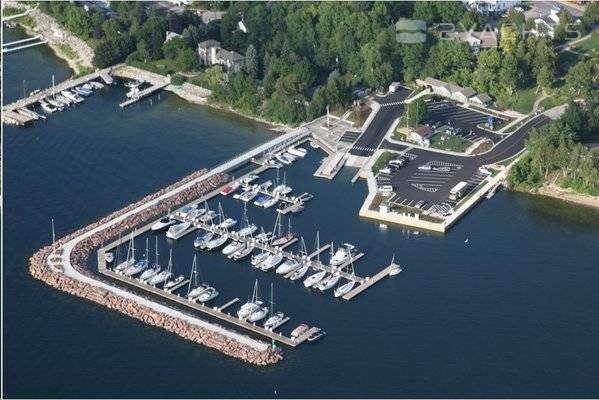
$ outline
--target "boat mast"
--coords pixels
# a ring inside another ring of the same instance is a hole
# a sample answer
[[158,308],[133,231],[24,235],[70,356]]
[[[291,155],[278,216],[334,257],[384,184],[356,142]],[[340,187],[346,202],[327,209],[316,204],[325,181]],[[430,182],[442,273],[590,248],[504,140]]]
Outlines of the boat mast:
[[169,251],[169,259],[167,269],[167,273],[170,275],[172,272],[172,247]]
[[316,244],[317,260],[317,264],[320,265],[320,260],[319,256],[320,252],[319,239],[319,231],[317,231],[316,238]]
[[197,286],[197,274],[196,265],[197,261],[196,259],[197,255],[194,255],[191,271],[190,276],[187,294],[188,296],[192,289],[192,284],[194,288]]
[[218,205],[218,209],[219,225],[223,223],[225,219],[225,217],[223,209],[221,204],[219,201]]

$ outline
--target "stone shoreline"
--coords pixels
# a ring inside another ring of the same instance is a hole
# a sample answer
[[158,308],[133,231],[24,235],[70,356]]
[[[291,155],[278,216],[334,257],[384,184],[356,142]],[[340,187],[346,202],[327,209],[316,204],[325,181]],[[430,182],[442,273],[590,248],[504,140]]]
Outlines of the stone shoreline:
[[[191,341],[219,351],[227,355],[251,364],[262,366],[276,363],[282,360],[282,353],[267,346],[265,351],[260,351],[213,330],[203,328],[176,317],[155,311],[130,299],[122,297],[103,289],[67,276],[49,266],[47,261],[60,269],[61,250],[53,252],[51,246],[46,246],[34,253],[29,262],[29,271],[32,276],[59,290],[86,299],[144,322],[150,325],[162,328]],[[229,180],[228,174],[218,174],[170,197],[165,198],[156,204],[138,213],[132,215],[107,229],[98,232],[77,244],[71,253],[71,263],[79,273],[98,279],[85,264],[94,249],[121,234],[128,232],[136,226],[160,215],[169,209],[190,201],[217,188]],[[148,196],[85,227],[58,240],[53,248],[59,247],[79,236],[131,210],[207,173],[205,169],[191,174],[176,183]]]

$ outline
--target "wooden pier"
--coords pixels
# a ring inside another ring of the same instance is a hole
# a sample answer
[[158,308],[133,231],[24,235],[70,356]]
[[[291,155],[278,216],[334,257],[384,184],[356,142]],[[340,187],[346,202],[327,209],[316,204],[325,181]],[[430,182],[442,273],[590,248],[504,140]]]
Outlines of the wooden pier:
[[170,293],[171,293],[186,285],[187,284],[189,284],[190,280],[188,279],[185,280],[176,285],[171,288],[167,289],[163,289],[165,292]]
[[218,311],[222,311],[221,312],[228,308],[239,301],[239,298],[235,298],[230,301],[219,307],[218,306]]
[[163,88],[167,86],[170,83],[160,83],[154,85],[139,92],[136,96],[125,101],[119,104],[120,107],[123,108],[135,103]]
[[377,283],[384,278],[389,276],[389,271],[395,266],[391,264],[382,270],[372,277],[367,278],[362,281],[360,285],[356,287],[342,297],[345,300],[350,300],[356,296],[372,286]]

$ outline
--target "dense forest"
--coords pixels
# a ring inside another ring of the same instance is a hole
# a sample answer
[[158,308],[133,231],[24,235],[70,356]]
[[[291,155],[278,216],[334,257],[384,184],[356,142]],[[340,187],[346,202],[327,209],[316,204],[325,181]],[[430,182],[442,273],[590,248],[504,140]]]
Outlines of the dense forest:
[[[352,100],[352,90],[361,86],[383,91],[390,82],[397,80],[410,82],[417,78],[429,76],[471,86],[480,92],[488,93],[507,106],[516,91],[521,89],[552,86],[557,79],[555,50],[550,39],[531,36],[525,38],[508,26],[503,26],[506,22],[528,24],[522,12],[512,10],[496,24],[501,34],[499,48],[486,50],[476,57],[466,42],[440,40],[439,32],[432,28],[427,30],[425,43],[397,43],[395,24],[400,19],[408,18],[424,20],[429,28],[443,22],[450,22],[463,29],[483,29],[484,21],[480,15],[470,10],[461,2],[420,2],[202,2],[199,6],[224,10],[223,19],[205,25],[194,11],[188,10],[181,14],[169,13],[163,16],[144,2],[110,2],[115,15],[107,17],[96,11],[87,11],[68,2],[41,2],[41,9],[50,14],[74,33],[91,43],[95,50],[94,64],[100,68],[124,61],[157,72],[156,64],[168,65],[167,73],[195,71],[199,69],[196,49],[198,42],[211,38],[220,40],[224,47],[245,55],[245,65],[241,71],[226,73],[216,66],[198,71],[190,81],[213,89],[213,101],[226,104],[251,115],[260,115],[277,122],[295,124],[321,115],[329,104],[333,110],[348,106]],[[588,4],[583,21],[584,30],[599,21],[599,3]],[[592,86],[593,74],[571,74],[569,82],[582,90]],[[572,18],[565,12],[556,31],[556,43],[565,39],[565,26]],[[177,32],[183,36],[164,43],[166,31]],[[239,30],[238,23],[242,20],[247,29]]]

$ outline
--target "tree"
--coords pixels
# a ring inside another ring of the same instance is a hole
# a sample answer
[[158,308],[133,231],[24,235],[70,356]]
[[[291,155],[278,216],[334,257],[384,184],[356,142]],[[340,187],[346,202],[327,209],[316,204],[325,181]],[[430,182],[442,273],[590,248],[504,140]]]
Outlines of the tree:
[[175,59],[178,55],[178,54],[186,49],[189,49],[188,44],[182,37],[175,37],[165,42],[162,46],[162,52],[165,58],[170,59]]
[[186,48],[184,50],[180,51],[177,55],[175,60],[175,64],[178,70],[183,72],[188,71],[197,70],[199,67],[199,60],[196,53],[192,49]]
[[431,49],[426,68],[427,75],[442,79],[446,79],[454,81],[459,84],[465,85],[469,84],[469,82],[472,60],[472,51],[469,45],[465,42],[453,41],[447,41],[443,40],[435,44]]
[[514,52],[518,43],[518,39],[519,37],[518,32],[514,26],[510,25],[502,25],[500,31],[500,43],[499,45],[503,52],[507,54]]
[[203,36],[202,31],[198,26],[193,25],[189,25],[188,27],[184,29],[182,35],[183,39],[187,41],[189,47],[193,49],[197,48],[199,42],[201,42]]
[[376,89],[382,89],[389,84],[392,74],[392,68],[389,62],[385,62],[382,52],[378,49],[376,45],[370,43],[363,46],[361,50],[361,55],[363,59],[363,76],[365,81],[372,87]]
[[485,25],[484,18],[477,12],[472,10],[468,10],[462,17],[459,22],[459,24],[463,31],[475,30],[473,31],[481,30]]
[[426,103],[422,97],[411,102],[406,104],[406,116],[407,122],[410,127],[417,127],[420,123],[426,119],[427,115],[427,108]]
[[480,53],[478,57],[478,63],[473,75],[473,86],[478,90],[482,92],[488,92],[496,95],[500,92],[500,88],[497,84],[497,79],[502,62],[500,52],[496,49],[488,49]]
[[501,85],[505,88],[508,95],[513,95],[514,91],[517,87],[522,78],[522,72],[519,70],[518,65],[516,58],[512,55],[508,54],[508,55],[504,57],[501,67],[499,71],[499,81]]
[[554,70],[551,66],[545,65],[539,71],[537,75],[537,84],[539,88],[550,88],[555,80],[555,74]]
[[257,53],[255,48],[251,43],[245,52],[244,67],[246,73],[250,78],[254,80],[257,78],[258,68],[258,64]]
[[582,19],[583,28],[588,32],[594,25],[599,23],[599,2],[589,2],[586,6]]
[[594,65],[592,59],[588,61],[580,61],[570,68],[565,78],[566,82],[572,91],[577,95],[585,97],[590,96],[593,86],[593,71]]

